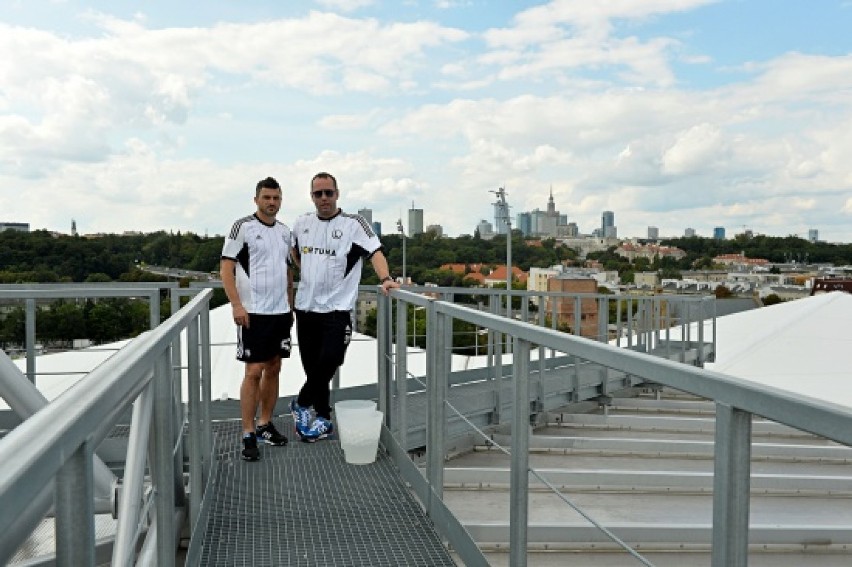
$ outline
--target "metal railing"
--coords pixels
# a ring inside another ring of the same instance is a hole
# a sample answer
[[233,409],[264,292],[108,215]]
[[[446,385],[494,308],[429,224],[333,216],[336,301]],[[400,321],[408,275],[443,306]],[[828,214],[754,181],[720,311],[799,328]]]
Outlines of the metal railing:
[[[613,374],[630,377],[635,383],[663,385],[714,401],[716,406],[712,540],[712,566],[717,567],[747,566],[750,471],[751,420],[753,414],[852,446],[852,409],[736,379],[684,363],[665,349],[672,346],[669,326],[642,329],[633,337],[648,336],[622,346],[597,342],[436,298],[453,298],[442,292],[431,298],[406,291],[394,291],[390,297],[379,297],[379,401],[386,417],[387,431],[383,432],[383,441],[435,522],[467,565],[488,565],[480,550],[443,502],[443,466],[447,457],[448,427],[452,417],[450,360],[453,320],[460,320],[507,337],[512,346],[512,370],[508,377],[499,371],[491,375],[495,423],[511,423],[510,516],[510,563],[515,567],[526,566],[528,518],[529,476],[533,473],[528,460],[530,425],[541,405],[534,398],[542,390],[532,387],[535,370],[531,353],[537,346],[539,350],[538,381],[545,370],[541,354],[546,349],[568,355],[573,361],[575,393],[580,391],[579,370],[591,370],[591,393],[583,397],[605,396]],[[425,473],[421,473],[408,459],[410,422],[407,362],[407,308],[409,304],[425,308],[427,339]],[[705,327],[715,340],[715,317],[699,316],[682,320],[680,348],[690,347],[699,353],[693,362],[700,365],[704,362]],[[500,396],[505,381],[511,388],[510,412],[504,417]],[[650,298],[644,312],[654,314],[660,311]],[[689,341],[692,332],[699,334],[698,341]],[[650,563],[631,550],[641,562]],[[660,356],[647,356],[654,349]],[[571,370],[563,378],[571,381]]]
[[[116,536],[111,547],[112,565],[146,564],[173,565],[176,558],[177,534],[187,519],[191,531],[196,527],[208,478],[213,467],[212,436],[209,417],[210,381],[209,290],[200,291],[189,303],[160,325],[154,324],[155,302],[158,323],[159,289],[150,289],[153,329],[139,336],[59,396],[0,439],[0,462],[4,463],[0,483],[0,560],[5,564],[54,504],[57,565],[94,565],[99,555],[94,526],[94,491],[97,462],[95,450],[131,403],[132,416],[123,481],[116,489]],[[130,295],[112,288],[87,288],[83,296],[100,293]],[[175,357],[183,335],[185,342],[186,368]],[[189,495],[184,478],[184,453],[188,453]],[[182,377],[186,370],[187,406],[182,405]],[[80,296],[81,289],[67,290],[70,298]],[[43,290],[43,297],[55,297],[56,290]],[[186,424],[188,447],[184,447],[183,435]],[[39,296],[27,291],[27,300]],[[9,373],[8,367],[0,366],[0,372]],[[151,481],[145,481],[146,465]]]
[[[587,295],[575,298],[573,332],[582,332],[582,300],[594,300],[599,313],[608,313],[614,304],[615,323],[601,316],[592,337],[573,336],[557,330],[559,311],[532,307],[534,297],[544,306],[553,293],[510,292],[522,302],[509,319],[500,315],[508,304],[505,291],[458,288],[412,288],[421,293],[397,290],[389,298],[378,294],[378,398],[387,420],[381,438],[437,527],[467,565],[488,565],[480,549],[443,502],[443,470],[452,423],[481,432],[465,412],[455,407],[451,398],[457,381],[451,369],[454,320],[463,321],[487,332],[488,367],[465,385],[482,389],[489,427],[511,424],[510,527],[511,565],[526,565],[528,493],[530,470],[528,459],[530,425],[537,414],[559,404],[606,397],[615,389],[653,382],[715,401],[717,412],[713,514],[713,566],[747,565],[751,420],[754,414],[852,446],[852,410],[696,368],[715,355],[715,318],[712,301],[675,297]],[[197,296],[165,322],[130,343],[44,409],[37,412],[0,441],[0,511],[0,561],[6,561],[55,501],[57,565],[93,565],[96,547],[93,524],[98,463],[93,452],[123,411],[133,403],[133,417],[124,478],[118,501],[118,527],[112,551],[113,564],[174,564],[177,531],[187,517],[192,530],[198,525],[207,480],[214,465],[209,415],[210,381],[209,290],[187,290]],[[426,321],[426,375],[415,391],[409,389],[411,374],[407,369],[408,305],[416,306]],[[425,397],[425,473],[408,456],[413,444],[409,398],[416,394]],[[190,492],[186,494],[182,468],[185,449],[181,432],[187,422]],[[460,293],[484,296],[479,309],[452,303]],[[181,372],[188,378],[188,405],[181,405]],[[149,487],[145,481],[146,453],[151,476]]]

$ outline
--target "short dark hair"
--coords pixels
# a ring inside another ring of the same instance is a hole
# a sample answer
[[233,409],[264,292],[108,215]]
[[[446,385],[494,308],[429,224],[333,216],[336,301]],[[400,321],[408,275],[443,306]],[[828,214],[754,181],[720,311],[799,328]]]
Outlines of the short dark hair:
[[265,188],[270,189],[276,189],[281,191],[281,188],[279,184],[275,179],[271,177],[267,177],[257,183],[256,188],[256,197],[258,196],[261,190]]
[[331,179],[333,183],[334,189],[336,190],[338,189],[337,182],[334,176],[329,173],[325,172],[318,172],[311,180],[311,188],[313,188],[313,181],[319,178],[324,179]]

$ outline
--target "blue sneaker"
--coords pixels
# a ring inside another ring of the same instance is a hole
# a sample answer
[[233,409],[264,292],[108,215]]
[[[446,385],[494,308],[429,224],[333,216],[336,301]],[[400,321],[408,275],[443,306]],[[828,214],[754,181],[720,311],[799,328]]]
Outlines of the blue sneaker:
[[334,428],[333,423],[329,420],[318,416],[312,423],[310,428],[301,440],[311,443],[319,440],[328,438],[333,434]]
[[308,433],[310,428],[311,414],[309,409],[299,406],[295,398],[290,401],[289,409],[293,418],[296,432],[300,438],[304,439]]

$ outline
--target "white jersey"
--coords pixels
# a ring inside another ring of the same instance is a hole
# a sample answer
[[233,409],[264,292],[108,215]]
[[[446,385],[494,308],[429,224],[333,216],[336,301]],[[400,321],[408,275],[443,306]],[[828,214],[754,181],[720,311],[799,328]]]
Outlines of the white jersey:
[[236,262],[236,286],[240,301],[248,313],[261,314],[283,314],[291,311],[287,295],[288,267],[289,256],[292,245],[292,233],[287,226],[277,221],[270,225],[266,224],[255,215],[250,215],[236,221],[224,243],[222,257]]
[[325,313],[333,311],[348,311],[354,308],[361,276],[362,260],[370,257],[381,248],[381,242],[363,217],[339,212],[329,219],[320,219],[316,213],[308,213],[298,217],[293,227],[294,248],[301,262],[300,278],[295,300],[297,310]]

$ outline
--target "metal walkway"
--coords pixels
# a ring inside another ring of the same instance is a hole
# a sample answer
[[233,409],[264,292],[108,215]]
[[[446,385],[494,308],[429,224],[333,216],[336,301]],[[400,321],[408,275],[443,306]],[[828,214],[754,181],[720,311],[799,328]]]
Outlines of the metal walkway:
[[[375,463],[367,465],[346,464],[338,439],[308,444],[293,440],[285,447],[261,445],[261,460],[255,463],[241,460],[239,443],[240,423],[236,421],[216,424],[219,447],[217,473],[208,491],[207,526],[201,539],[200,566],[244,566],[452,566],[456,565],[427,517],[408,489],[390,458],[381,449]],[[275,418],[280,431],[293,432],[292,421],[288,418]]]

